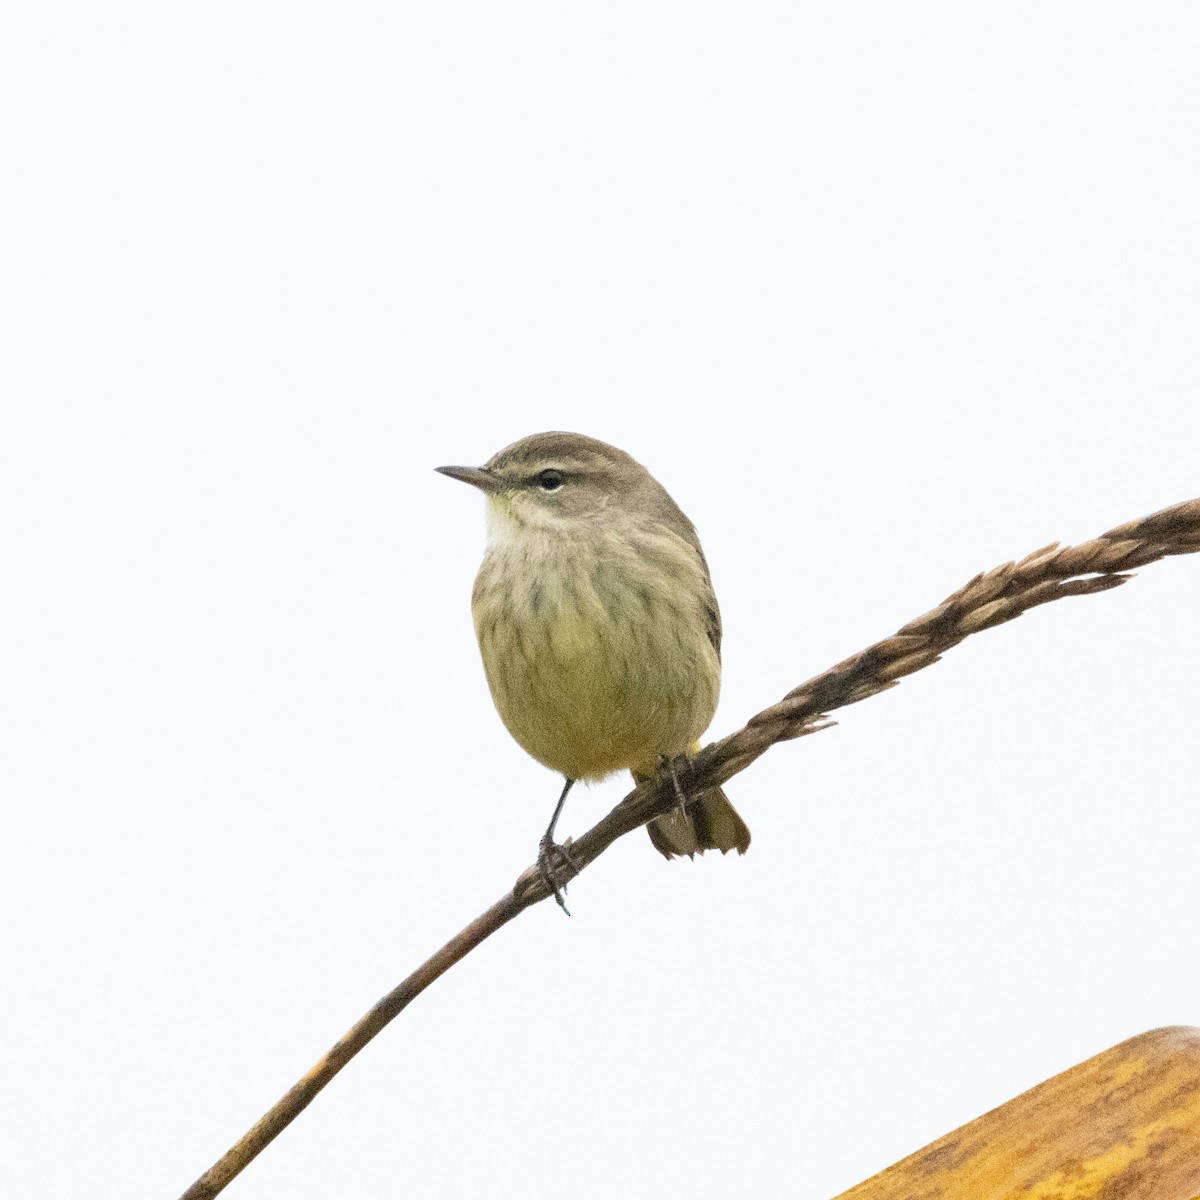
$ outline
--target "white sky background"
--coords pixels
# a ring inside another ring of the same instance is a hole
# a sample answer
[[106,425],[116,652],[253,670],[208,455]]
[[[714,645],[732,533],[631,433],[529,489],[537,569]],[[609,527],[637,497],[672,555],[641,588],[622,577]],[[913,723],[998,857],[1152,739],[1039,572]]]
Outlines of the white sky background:
[[[480,461],[522,434],[562,427],[612,440],[650,466],[700,528],[726,621],[724,693],[713,736],[931,606],[979,570],[1200,494],[1200,8],[1183,4],[83,5],[9,2],[0,14],[2,421],[0,445],[4,974],[0,1116],[12,1195],[177,1196],[374,1001],[505,890],[532,858],[560,784],[512,743],[490,704],[469,619],[469,590],[483,544],[483,500],[431,468]],[[547,904],[527,913],[414,1003],[229,1190],[230,1197],[784,1196],[823,1200],[1060,1070],[1152,1026],[1199,1022],[1196,745],[1200,560],[1154,564],[1115,594],[1058,603],[972,640],[896,690],[842,713],[837,730],[777,748],[728,787],[755,834],[746,858],[664,864],[640,832],[618,844],[570,889],[571,921]],[[582,832],[628,790],[619,778],[572,796],[561,830]]]

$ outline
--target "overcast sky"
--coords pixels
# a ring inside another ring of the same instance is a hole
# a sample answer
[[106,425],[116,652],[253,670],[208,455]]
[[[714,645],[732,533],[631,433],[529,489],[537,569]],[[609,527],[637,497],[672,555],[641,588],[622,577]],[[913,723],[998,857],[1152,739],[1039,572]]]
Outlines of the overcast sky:
[[[797,684],[925,611],[979,570],[1200,495],[1200,8],[1186,4],[175,4],[8,2],[0,16],[0,321],[0,603],[6,611],[0,672],[5,1174],[13,1196],[175,1197],[381,995],[504,891],[532,859],[560,783],[512,743],[491,706],[471,629],[468,594],[483,546],[483,499],[431,468],[481,460],[539,429],[575,429],[627,448],[663,482],[700,529],[725,619],[724,692],[711,735],[724,735]],[[829,1197],[1060,1070],[1158,1024],[1199,1022],[1196,736],[1200,560],[1155,563],[1117,592],[1055,604],[973,639],[895,690],[842,713],[837,729],[774,749],[727,788],[755,834],[747,857],[667,863],[635,832],[570,887],[571,920],[546,903],[527,913],[419,998],[228,1191],[229,1197]],[[618,778],[572,794],[560,831],[581,833],[628,790]]]

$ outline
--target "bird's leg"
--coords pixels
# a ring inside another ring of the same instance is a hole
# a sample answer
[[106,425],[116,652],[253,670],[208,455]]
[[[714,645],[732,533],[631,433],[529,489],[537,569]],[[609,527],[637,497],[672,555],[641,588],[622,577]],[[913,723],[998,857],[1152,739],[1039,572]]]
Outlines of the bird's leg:
[[580,873],[580,869],[571,856],[568,848],[570,839],[564,844],[555,843],[553,836],[555,828],[574,780],[567,778],[547,830],[540,840],[537,865],[540,878],[553,895],[557,903],[568,916],[570,915],[563,897],[566,887],[566,880]]
[[687,800],[682,790],[675,768],[675,760],[670,756],[664,754],[661,761],[661,765],[669,774],[678,803],[680,815],[685,815]]
[[567,778],[542,841],[554,846],[553,837],[557,822],[564,807],[567,796],[574,782],[572,778]]

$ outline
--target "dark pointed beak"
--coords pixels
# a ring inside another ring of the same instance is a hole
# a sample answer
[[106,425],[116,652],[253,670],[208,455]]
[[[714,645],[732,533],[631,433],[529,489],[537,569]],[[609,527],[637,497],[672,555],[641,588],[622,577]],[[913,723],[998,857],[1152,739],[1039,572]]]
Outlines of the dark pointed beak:
[[472,485],[487,493],[494,493],[500,491],[503,486],[499,479],[484,468],[480,468],[460,466],[443,466],[434,469],[449,477]]

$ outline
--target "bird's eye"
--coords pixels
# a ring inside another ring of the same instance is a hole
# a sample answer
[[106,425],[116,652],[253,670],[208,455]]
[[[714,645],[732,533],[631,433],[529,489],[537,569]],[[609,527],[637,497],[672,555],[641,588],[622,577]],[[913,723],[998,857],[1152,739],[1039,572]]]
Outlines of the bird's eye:
[[535,476],[535,483],[546,492],[554,491],[562,486],[565,478],[562,471],[555,469],[547,469],[542,471]]

